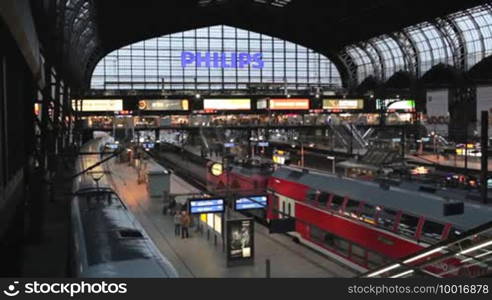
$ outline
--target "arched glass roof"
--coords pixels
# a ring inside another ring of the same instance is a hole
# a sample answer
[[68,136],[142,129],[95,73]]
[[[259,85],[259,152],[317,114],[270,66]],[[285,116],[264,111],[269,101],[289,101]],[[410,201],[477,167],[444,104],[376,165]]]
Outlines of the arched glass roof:
[[[174,90],[245,90],[259,84],[287,85],[288,89],[308,89],[313,87],[334,88],[342,86],[340,75],[334,64],[324,56],[302,46],[261,34],[223,25],[218,25],[164,36],[143,41],[124,47],[109,54],[97,64],[91,82],[91,89]],[[230,67],[215,63],[214,57],[225,55],[227,63],[232,63],[233,57],[261,58],[261,65],[252,63]],[[186,55],[205,56],[210,55],[211,61],[199,64],[195,61],[183,65],[183,58],[188,59]]]
[[[434,66],[438,64],[448,64],[466,72],[483,59],[492,54],[492,9],[490,5],[483,5],[443,17],[430,22],[426,22],[405,28],[400,33],[374,38],[366,42],[346,47],[344,51],[350,56],[357,66],[356,82],[360,83],[369,76],[374,76],[382,80],[387,80],[395,73],[399,71],[409,71],[418,77],[422,76]],[[412,47],[415,51],[413,56],[405,49],[407,46]],[[409,69],[412,61],[416,66],[415,70]]]

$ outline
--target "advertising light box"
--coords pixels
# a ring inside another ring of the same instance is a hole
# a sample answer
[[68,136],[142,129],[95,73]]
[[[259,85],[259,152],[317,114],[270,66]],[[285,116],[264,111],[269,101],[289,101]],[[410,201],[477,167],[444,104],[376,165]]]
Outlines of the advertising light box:
[[290,99],[271,99],[269,102],[269,108],[272,110],[309,110],[310,108],[310,103],[309,99],[292,99],[288,98]]
[[108,112],[123,111],[123,99],[88,99],[86,100],[79,100],[77,104],[77,100],[72,100],[72,109],[83,112]]
[[323,102],[323,109],[328,110],[362,110],[364,107],[364,101],[361,99],[325,99]]
[[251,99],[204,99],[204,110],[251,110]]
[[170,100],[166,100],[139,100],[138,105],[139,109],[145,111],[189,111],[189,100],[187,99],[178,100],[174,99]]
[[263,195],[261,196],[248,196],[236,199],[235,202],[235,210],[238,211],[246,210],[261,209],[265,209],[267,206],[267,196]]
[[253,264],[255,255],[254,230],[254,221],[251,219],[245,219],[241,220],[228,220],[226,228],[227,230],[226,236],[227,240],[227,258],[228,266],[249,264]]
[[416,104],[414,100],[406,100],[392,99],[388,99],[383,102],[381,101],[383,100],[378,100],[377,104],[377,108],[378,110],[382,108],[381,106],[382,102],[387,109],[387,110],[400,111],[411,111],[415,110]]
[[216,213],[220,213],[224,212],[224,199],[220,198],[216,198],[218,199],[190,199],[189,202],[189,206],[190,214],[201,214]]

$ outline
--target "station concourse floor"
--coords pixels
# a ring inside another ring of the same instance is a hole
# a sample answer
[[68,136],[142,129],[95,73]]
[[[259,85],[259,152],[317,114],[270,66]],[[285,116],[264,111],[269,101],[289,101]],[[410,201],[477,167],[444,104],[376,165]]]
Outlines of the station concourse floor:
[[[146,184],[137,184],[137,171],[127,164],[120,164],[113,161],[106,163],[111,175],[110,181],[114,188],[122,199],[137,218],[163,255],[167,257],[177,270],[181,278],[265,278],[266,272],[265,259],[271,259],[271,278],[312,278],[353,277],[357,273],[302,245],[294,243],[291,238],[284,235],[270,235],[265,227],[259,224],[255,224],[255,265],[249,266],[226,267],[226,254],[222,251],[222,243],[220,239],[215,247],[213,236],[207,241],[207,235],[198,233],[190,228],[190,238],[184,240],[174,235],[174,224],[172,216],[162,214],[162,208],[161,199],[157,198],[151,199],[147,194]],[[198,191],[182,179],[173,174],[171,180],[171,194],[192,193]]]

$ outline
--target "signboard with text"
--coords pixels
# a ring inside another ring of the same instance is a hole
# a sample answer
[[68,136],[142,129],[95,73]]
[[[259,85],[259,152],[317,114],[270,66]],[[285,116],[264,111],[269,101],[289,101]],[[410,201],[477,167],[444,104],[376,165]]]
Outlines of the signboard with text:
[[252,210],[257,209],[265,209],[267,206],[267,196],[265,195],[262,195],[258,196],[247,196],[236,199],[235,198],[234,206],[236,211]]
[[309,110],[310,108],[310,103],[309,99],[293,99],[287,98],[289,99],[270,99],[269,104],[270,111],[271,110]]
[[163,99],[161,100],[140,100],[138,103],[138,108],[143,111],[189,111],[189,99],[176,100],[178,99]]
[[83,100],[72,100],[72,106],[73,110],[84,112],[114,112],[123,110],[123,99],[85,99]]
[[254,53],[242,52],[238,53],[234,52],[231,53],[227,52],[197,52],[183,51],[181,54],[181,64],[182,68],[186,68],[191,67],[213,69],[240,69],[244,68],[263,69],[265,64],[264,62],[262,53]]
[[351,110],[363,110],[364,106],[364,102],[363,99],[326,99],[324,100],[323,101],[323,109],[328,110],[338,110],[342,111]]
[[224,212],[225,208],[225,203],[224,199],[220,198],[214,199],[216,198],[212,199],[190,199],[189,202],[189,210],[190,214],[194,215],[198,214],[215,213],[220,213]]
[[251,99],[204,99],[204,110],[208,111],[213,110],[218,110],[216,111],[225,110],[251,110]]

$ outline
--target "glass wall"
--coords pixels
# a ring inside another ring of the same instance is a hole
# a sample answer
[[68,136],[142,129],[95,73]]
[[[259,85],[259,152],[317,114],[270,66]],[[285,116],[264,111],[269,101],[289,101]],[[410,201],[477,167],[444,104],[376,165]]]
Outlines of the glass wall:
[[352,58],[357,66],[357,81],[361,84],[369,75],[384,80],[389,79],[393,74],[399,71],[410,71],[405,64],[405,56],[403,48],[408,47],[414,48],[418,58],[406,57],[410,61],[414,61],[418,66],[419,71],[418,76],[422,76],[433,67],[439,64],[455,65],[460,54],[460,42],[464,48],[465,69],[468,70],[488,56],[492,55],[492,7],[487,4],[453,14],[446,17],[437,19],[433,22],[426,22],[404,28],[400,34],[385,35],[373,38],[366,42],[348,46],[345,50]]
[[[92,89],[108,89],[185,90],[240,90],[266,84],[283,87],[286,83],[289,89],[306,89],[319,86],[337,87],[341,86],[341,79],[338,71],[333,63],[322,55],[304,47],[272,37],[223,25],[219,25],[160,37],[136,43],[112,52],[99,62],[93,74],[91,85]],[[224,54],[230,60],[231,55],[244,53],[260,55],[263,62],[261,66],[253,64],[225,68],[214,63],[200,65],[196,64],[183,65],[183,56],[185,52],[218,55]]]

